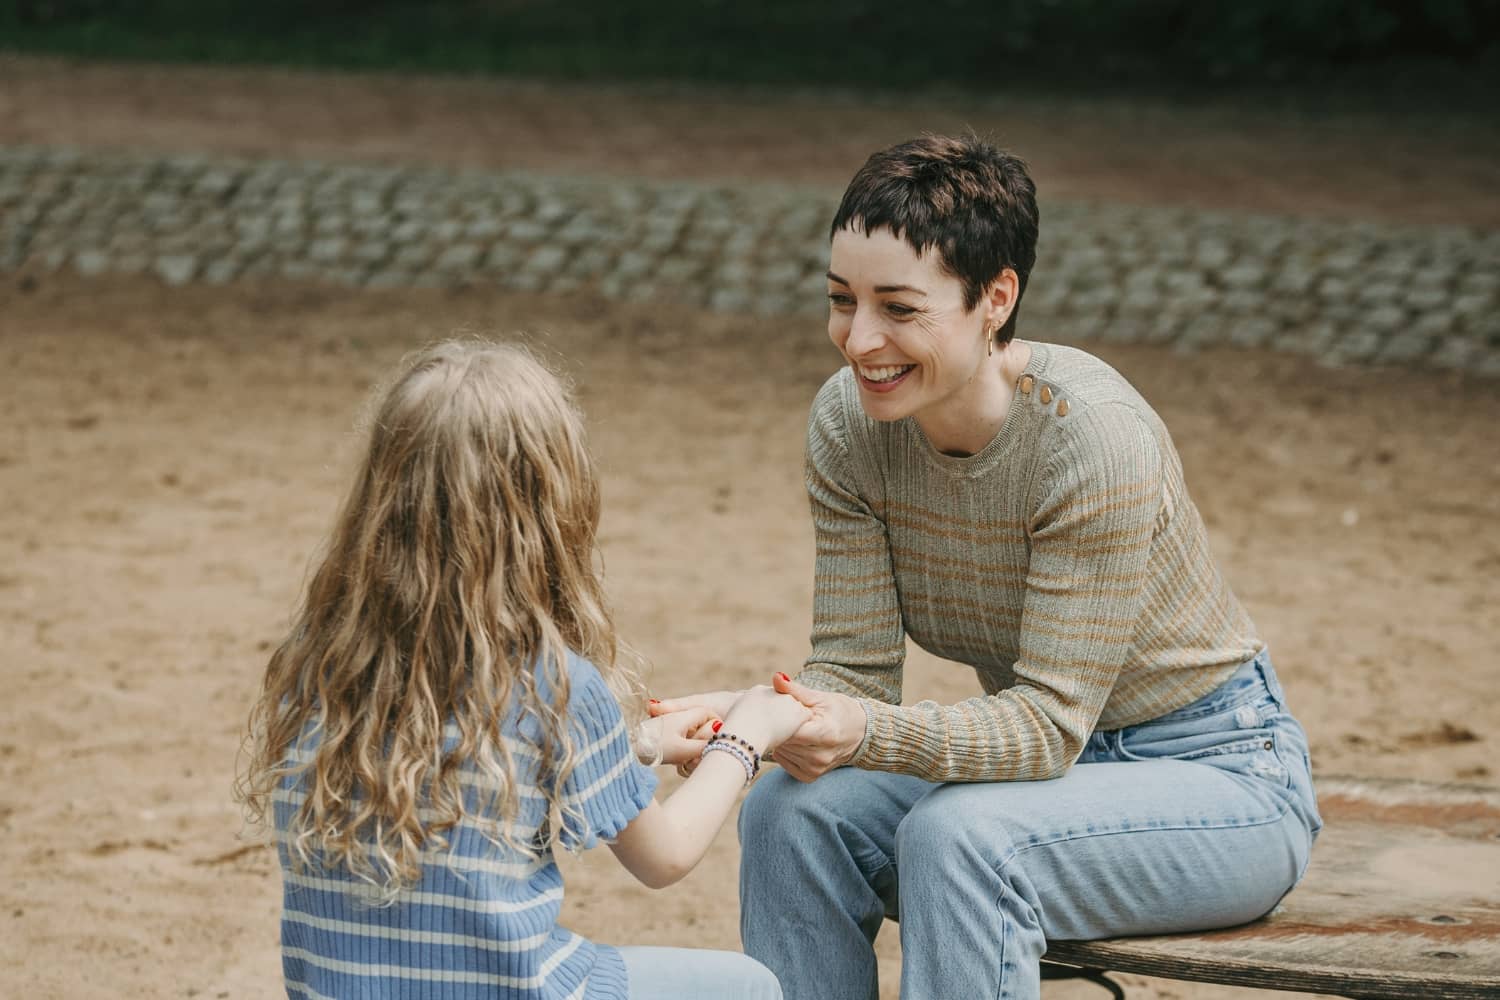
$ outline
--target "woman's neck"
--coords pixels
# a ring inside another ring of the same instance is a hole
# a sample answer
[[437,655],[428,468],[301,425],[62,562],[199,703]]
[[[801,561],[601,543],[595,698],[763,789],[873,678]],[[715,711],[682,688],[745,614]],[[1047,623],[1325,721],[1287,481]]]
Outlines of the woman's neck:
[[1002,429],[1013,399],[1016,381],[1030,361],[1032,350],[1028,344],[1013,340],[986,357],[978,369],[972,382],[939,408],[915,415],[915,419],[930,443],[941,453],[956,457],[969,457],[984,449]]

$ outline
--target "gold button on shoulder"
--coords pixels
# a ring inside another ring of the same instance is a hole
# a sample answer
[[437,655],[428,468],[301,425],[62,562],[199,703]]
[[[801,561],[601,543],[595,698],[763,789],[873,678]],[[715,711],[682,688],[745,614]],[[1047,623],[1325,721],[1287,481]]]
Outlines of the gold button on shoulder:
[[1034,383],[1034,377],[1028,374],[1022,376],[1019,381],[1019,385],[1020,391],[1024,394],[1030,394]]
[[1056,412],[1059,417],[1065,417],[1069,411],[1069,405],[1066,399],[1060,399],[1057,405]]
[[1048,385],[1043,385],[1040,390],[1039,397],[1043,404],[1048,404],[1051,402],[1053,394],[1051,389]]

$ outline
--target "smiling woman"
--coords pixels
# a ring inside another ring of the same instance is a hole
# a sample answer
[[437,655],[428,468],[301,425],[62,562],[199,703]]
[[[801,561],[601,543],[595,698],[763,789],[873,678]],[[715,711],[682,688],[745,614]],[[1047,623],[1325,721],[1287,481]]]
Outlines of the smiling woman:
[[[972,137],[925,137],[874,154],[851,182],[831,227],[828,333],[848,363],[816,395],[808,428],[807,479],[817,543],[812,651],[797,681],[780,674],[775,687],[802,700],[812,717],[775,752],[782,770],[759,782],[742,809],[742,932],[746,951],[777,972],[788,997],[869,998],[878,992],[873,942],[884,916],[901,919],[903,996],[1039,996],[1039,964],[1048,942],[1228,926],[1266,914],[1303,874],[1319,826],[1306,746],[1255,626],[1218,571],[1166,426],[1117,371],[1083,351],[1013,337],[1039,234],[1035,189],[1021,161]],[[981,694],[957,704],[900,705],[906,639],[976,672]]]
[[[999,431],[1012,395],[1012,385],[1029,358],[1029,348],[1009,339],[996,356],[994,340],[1009,324],[1019,297],[1020,281],[1014,269],[1006,268],[985,288],[980,302],[967,304],[961,283],[945,273],[937,252],[917,251],[885,228],[867,233],[844,227],[833,236],[831,253],[829,337],[850,362],[866,413],[884,422],[915,416],[934,446],[946,454],[963,456],[977,451]],[[960,415],[959,423],[945,418]]]

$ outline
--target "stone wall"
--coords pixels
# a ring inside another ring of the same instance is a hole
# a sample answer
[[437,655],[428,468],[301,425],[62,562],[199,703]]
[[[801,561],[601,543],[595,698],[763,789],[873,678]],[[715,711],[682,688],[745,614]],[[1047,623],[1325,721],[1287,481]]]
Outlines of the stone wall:
[[[272,276],[374,289],[486,282],[509,289],[559,293],[586,288],[623,300],[684,302],[717,310],[814,317],[824,310],[827,228],[838,197],[823,189],[464,172],[441,169],[0,147],[0,271],[42,274],[68,267],[84,275],[150,273],[169,284],[230,282]],[[1023,304],[1023,324],[1036,335],[1169,343],[1184,349],[1224,344],[1299,352],[1330,364],[1388,362],[1500,376],[1500,233],[1462,227],[1409,226],[1239,215],[1193,210],[1051,201],[1044,203],[1038,266]]]

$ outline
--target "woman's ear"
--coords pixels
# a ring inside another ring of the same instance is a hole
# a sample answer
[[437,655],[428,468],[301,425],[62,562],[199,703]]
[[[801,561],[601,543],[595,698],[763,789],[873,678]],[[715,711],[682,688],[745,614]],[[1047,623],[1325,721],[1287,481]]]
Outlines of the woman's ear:
[[1017,274],[1012,268],[1006,268],[986,288],[982,303],[986,310],[986,329],[997,330],[1007,322],[1014,307],[1019,293],[1019,279]]

